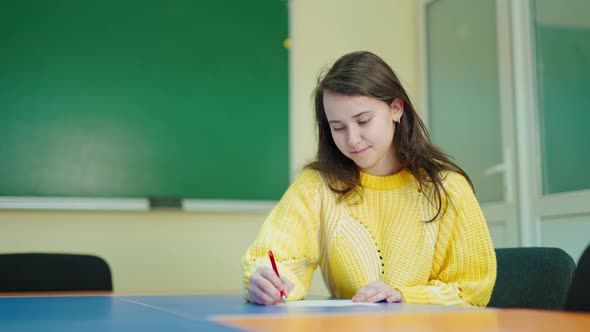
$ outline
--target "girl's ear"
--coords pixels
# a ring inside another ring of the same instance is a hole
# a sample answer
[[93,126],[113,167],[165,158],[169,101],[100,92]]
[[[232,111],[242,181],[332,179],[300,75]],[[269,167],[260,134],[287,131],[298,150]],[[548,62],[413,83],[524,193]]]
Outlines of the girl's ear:
[[403,117],[404,107],[404,103],[402,99],[398,98],[395,98],[390,105],[390,108],[392,112],[392,117],[393,121],[399,123],[401,120],[402,115]]

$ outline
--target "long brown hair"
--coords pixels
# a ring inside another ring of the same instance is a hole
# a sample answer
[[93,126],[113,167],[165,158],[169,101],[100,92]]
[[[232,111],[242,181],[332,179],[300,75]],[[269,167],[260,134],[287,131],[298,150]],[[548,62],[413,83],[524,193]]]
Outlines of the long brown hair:
[[[389,105],[398,98],[404,102],[403,115],[396,127],[393,140],[397,159],[417,180],[422,189],[428,184],[432,184],[435,196],[433,204],[437,206],[437,214],[430,221],[435,220],[443,212],[443,194],[451,204],[449,195],[442,184],[442,171],[454,171],[465,177],[473,189],[473,185],[467,174],[445,153],[430,142],[428,131],[416,112],[405,90],[393,70],[378,56],[369,52],[362,51],[347,54],[338,59],[325,75],[320,75],[314,93],[316,122],[318,133],[318,145],[317,160],[305,166],[319,171],[330,179],[339,180],[329,182],[330,190],[340,194],[340,201],[354,192],[362,196],[359,190],[359,168],[353,161],[340,152],[333,139],[323,104],[323,97],[325,92],[354,96],[370,96],[383,101]],[[423,194],[430,200],[426,192],[422,190]]]

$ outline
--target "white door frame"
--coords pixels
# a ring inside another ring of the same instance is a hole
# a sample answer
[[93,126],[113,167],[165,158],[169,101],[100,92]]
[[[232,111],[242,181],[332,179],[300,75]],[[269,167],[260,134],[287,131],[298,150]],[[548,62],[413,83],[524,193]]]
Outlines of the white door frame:
[[[521,221],[521,242],[523,246],[544,246],[542,226],[543,220],[556,220],[561,222],[573,217],[580,217],[590,221],[590,190],[581,190],[569,192],[544,195],[542,189],[542,156],[540,138],[540,118],[536,83],[539,79],[535,76],[537,63],[532,25],[533,14],[531,10],[531,1],[526,1],[511,1],[513,32],[514,43],[512,47],[514,54],[515,108],[516,112],[518,159],[520,213],[519,217]],[[579,252],[569,252],[575,257],[589,243],[574,243]]]

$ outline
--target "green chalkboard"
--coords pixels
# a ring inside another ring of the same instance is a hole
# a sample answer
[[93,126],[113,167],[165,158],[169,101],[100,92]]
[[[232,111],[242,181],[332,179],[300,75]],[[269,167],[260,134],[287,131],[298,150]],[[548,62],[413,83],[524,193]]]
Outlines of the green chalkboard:
[[288,10],[286,1],[276,0],[243,1],[239,0],[210,1],[188,0],[103,0],[99,1],[57,0],[49,1],[0,1],[0,196],[81,197],[122,197],[174,196],[192,199],[227,199],[272,200],[279,199],[289,182],[288,151],[288,51],[283,45],[288,35]]

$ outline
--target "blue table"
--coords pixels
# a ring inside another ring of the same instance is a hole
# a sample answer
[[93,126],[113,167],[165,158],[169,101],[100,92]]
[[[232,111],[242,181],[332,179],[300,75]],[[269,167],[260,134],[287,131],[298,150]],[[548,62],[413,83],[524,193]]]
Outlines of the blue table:
[[226,326],[212,320],[216,317],[254,315],[300,315],[354,313],[380,313],[416,311],[441,310],[438,306],[381,303],[378,307],[306,307],[260,306],[245,302],[239,295],[223,294],[225,295],[153,295],[131,296],[112,295],[96,296],[46,296],[0,297],[0,331],[45,331],[49,332],[58,331],[124,331],[128,332],[137,331],[147,332],[152,331],[237,331],[238,329]]
[[317,307],[261,306],[245,302],[237,295],[146,295],[138,296],[116,295],[84,296],[34,296],[0,297],[0,332],[29,332],[42,331],[50,332],[65,331],[102,332],[203,331],[219,332],[228,331],[251,331],[262,332],[287,331],[321,332],[392,331],[436,332],[479,331],[566,331],[585,332],[590,331],[590,315],[584,314],[537,310],[509,309],[505,310],[449,307],[430,305],[381,303],[377,306]]

